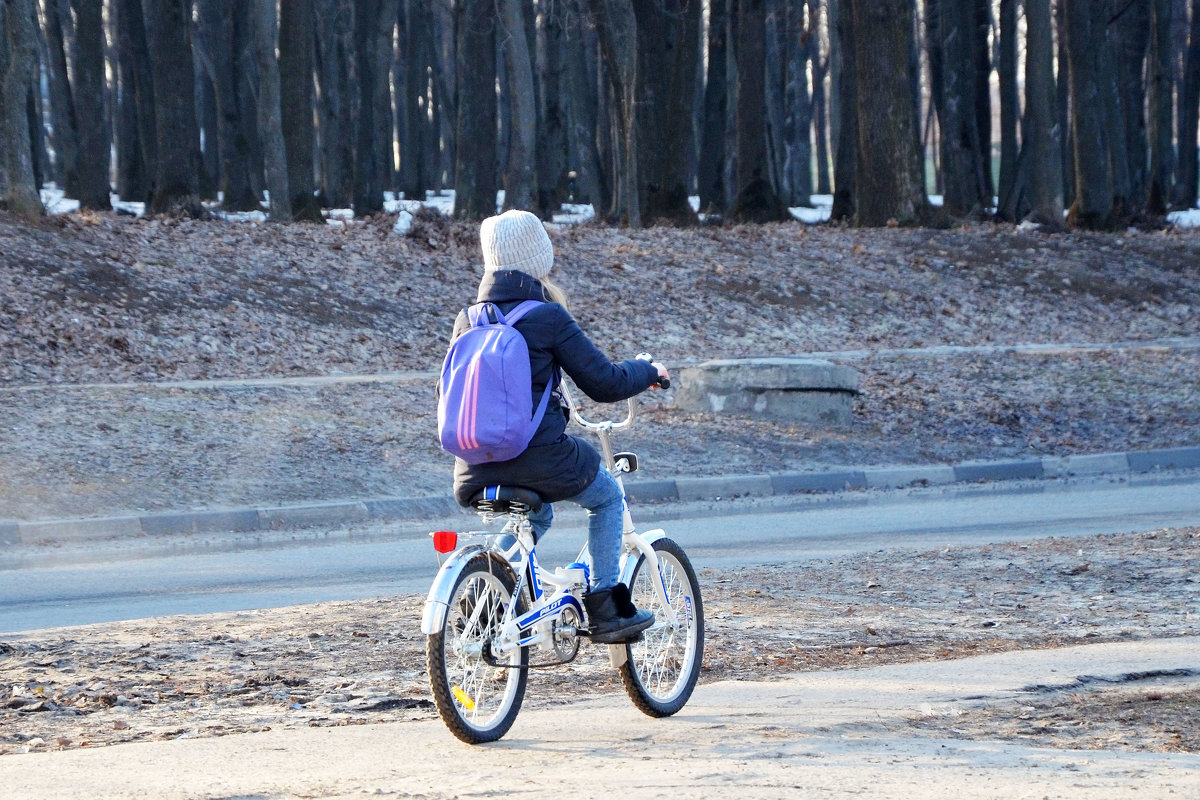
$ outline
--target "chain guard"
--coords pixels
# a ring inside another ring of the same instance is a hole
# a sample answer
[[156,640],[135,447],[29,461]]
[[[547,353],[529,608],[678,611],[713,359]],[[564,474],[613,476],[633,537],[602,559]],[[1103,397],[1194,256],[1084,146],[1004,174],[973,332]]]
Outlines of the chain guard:
[[[570,663],[575,660],[579,652],[582,638],[578,631],[581,623],[576,612],[572,609],[568,609],[555,624],[553,633],[554,641],[553,651],[559,659],[535,664],[520,665],[508,664],[498,661],[493,654],[490,640],[484,644],[481,656],[483,661],[490,666],[499,668],[520,669],[537,669],[548,668]],[[558,630],[561,624],[569,625],[576,628],[576,634],[559,640],[558,635]]]

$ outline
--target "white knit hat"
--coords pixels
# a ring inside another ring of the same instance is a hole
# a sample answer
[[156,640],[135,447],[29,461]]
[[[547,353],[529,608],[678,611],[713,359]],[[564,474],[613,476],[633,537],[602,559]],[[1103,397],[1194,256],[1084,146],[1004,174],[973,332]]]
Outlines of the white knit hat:
[[481,222],[480,235],[485,271],[504,270],[518,270],[540,279],[549,274],[553,265],[554,256],[552,243],[540,219],[530,212],[519,210],[509,210],[497,216],[490,217]]

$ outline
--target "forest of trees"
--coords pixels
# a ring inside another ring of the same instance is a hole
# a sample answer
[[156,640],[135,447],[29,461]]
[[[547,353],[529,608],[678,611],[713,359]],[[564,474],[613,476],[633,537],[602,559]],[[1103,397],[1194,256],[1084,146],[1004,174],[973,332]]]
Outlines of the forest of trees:
[[779,220],[815,193],[834,195],[832,218],[863,226],[929,224],[970,217],[1107,229],[1197,202],[1197,129],[1200,122],[1200,0],[0,0],[0,204],[28,219],[43,213],[37,186],[53,180],[86,209],[110,209],[110,193],[146,202],[147,214],[198,214],[219,195],[225,210],[257,209],[267,195],[271,220],[321,221],[323,208],[350,206],[358,216],[381,212],[387,190],[422,199],[429,190],[456,190],[455,216],[474,221],[496,212],[496,198],[547,217],[565,201],[593,203],[601,219],[632,226],[697,224],[688,196],[698,196],[704,214],[740,223]]

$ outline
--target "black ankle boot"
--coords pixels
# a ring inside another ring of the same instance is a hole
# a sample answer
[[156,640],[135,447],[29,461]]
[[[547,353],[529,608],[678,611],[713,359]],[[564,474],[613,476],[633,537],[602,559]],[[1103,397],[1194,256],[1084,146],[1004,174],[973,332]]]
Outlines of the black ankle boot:
[[641,632],[653,623],[653,614],[645,610],[639,611],[632,602],[628,587],[619,583],[610,589],[590,592],[583,597],[591,629],[589,635],[594,642],[608,644],[619,643],[638,638]]

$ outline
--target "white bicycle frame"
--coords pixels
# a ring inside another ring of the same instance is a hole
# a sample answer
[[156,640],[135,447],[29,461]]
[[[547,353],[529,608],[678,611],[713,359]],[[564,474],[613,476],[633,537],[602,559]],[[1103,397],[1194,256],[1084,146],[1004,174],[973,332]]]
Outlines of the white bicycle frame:
[[628,410],[625,419],[619,422],[608,421],[594,422],[585,419],[567,388],[564,384],[561,389],[574,421],[581,426],[596,433],[600,441],[603,464],[613,475],[621,489],[623,501],[623,531],[622,564],[620,574],[620,581],[630,586],[633,570],[638,560],[633,556],[639,553],[644,556],[656,579],[653,584],[658,599],[667,613],[672,624],[677,622],[676,612],[667,599],[666,588],[662,581],[657,555],[652,546],[654,541],[666,535],[662,529],[654,529],[640,535],[636,532],[625,491],[622,474],[630,471],[630,464],[626,458],[617,459],[612,448],[610,437],[612,431],[629,428],[633,423],[636,407],[635,399],[631,398],[626,402]]
[[[429,591],[422,614],[422,632],[427,635],[440,631],[444,625],[452,591],[463,569],[476,555],[490,553],[511,562],[517,572],[517,582],[504,617],[500,633],[494,641],[493,655],[502,660],[518,648],[553,646],[553,623],[569,607],[574,608],[579,620],[583,620],[583,609],[578,596],[583,590],[581,570],[558,568],[553,574],[538,567],[533,529],[526,518],[514,530],[466,532],[462,537],[477,540],[457,548],[441,567]],[[677,613],[668,600],[653,542],[666,535],[661,528],[641,534],[636,532],[624,491],[622,474],[631,470],[629,460],[614,456],[610,440],[611,431],[631,427],[636,404],[632,398],[628,401],[628,413],[623,421],[590,422],[583,417],[564,385],[562,391],[575,422],[596,433],[600,441],[604,465],[616,479],[623,495],[623,523],[621,581],[630,586],[639,553],[643,556],[654,577],[653,587],[669,624],[678,623]],[[530,581],[531,608],[518,617],[515,611],[522,583],[527,577]],[[609,645],[610,661],[618,668],[627,658],[626,644]],[[514,534],[518,543],[504,552],[498,543],[506,532]],[[543,582],[557,589],[551,593],[544,592]],[[588,552],[585,544],[577,561]],[[521,630],[531,630],[527,636],[521,636]],[[519,555],[519,562],[511,561]]]

